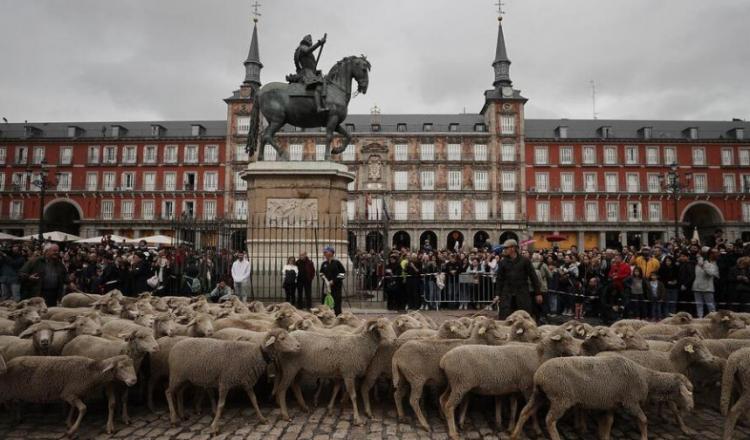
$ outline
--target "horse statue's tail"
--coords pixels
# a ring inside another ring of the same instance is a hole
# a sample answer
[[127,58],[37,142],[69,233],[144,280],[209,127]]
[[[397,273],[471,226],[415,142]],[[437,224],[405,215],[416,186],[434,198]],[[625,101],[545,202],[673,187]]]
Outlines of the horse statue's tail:
[[253,102],[249,126],[248,137],[246,147],[246,151],[250,159],[256,152],[260,139],[260,104],[257,93]]

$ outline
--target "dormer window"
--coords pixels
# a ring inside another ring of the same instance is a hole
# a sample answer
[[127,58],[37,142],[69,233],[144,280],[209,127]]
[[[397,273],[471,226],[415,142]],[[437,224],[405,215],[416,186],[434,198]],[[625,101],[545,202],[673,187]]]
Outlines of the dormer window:
[[30,125],[26,125],[24,128],[25,137],[31,137],[41,135],[42,131],[42,130],[36,127]]
[[198,124],[194,124],[192,125],[191,126],[191,136],[196,137],[203,135],[205,133],[205,129],[202,125]]
[[738,140],[744,140],[744,128],[740,127],[738,127],[731,130],[730,129],[730,134],[733,139]]
[[568,127],[566,126],[558,126],[556,130],[556,137],[560,139],[566,139],[568,136]]
[[642,139],[647,140],[652,138],[653,132],[653,128],[651,127],[643,127],[639,130],[639,134],[641,138]]
[[380,132],[381,130],[381,125],[379,124],[371,124],[371,131],[374,132]]
[[159,137],[164,133],[165,129],[163,126],[157,124],[153,124],[151,127],[151,135],[155,137]]
[[477,132],[485,132],[487,131],[486,126],[484,123],[478,123],[474,125],[474,131]]
[[74,138],[78,136],[80,129],[79,127],[73,126],[68,126],[67,129],[67,137],[72,138]]
[[355,131],[355,125],[350,123],[349,123],[345,125],[346,128],[350,133]]
[[457,132],[458,130],[458,124],[456,123],[450,123],[449,126],[449,132]]
[[696,127],[689,127],[689,128],[685,130],[685,134],[688,139],[693,140],[697,140],[698,138],[698,128]]
[[407,130],[407,125],[404,123],[398,123],[397,126],[397,132],[406,132]]
[[[127,133],[127,129],[119,125],[112,125],[111,128],[111,136],[116,138],[119,137],[123,136]],[[104,132],[104,127],[102,129]]]
[[431,123],[424,123],[423,126],[423,131],[426,132],[431,132],[433,128],[433,124]]
[[599,134],[602,139],[607,139],[612,137],[612,127],[610,126],[603,126],[599,128]]

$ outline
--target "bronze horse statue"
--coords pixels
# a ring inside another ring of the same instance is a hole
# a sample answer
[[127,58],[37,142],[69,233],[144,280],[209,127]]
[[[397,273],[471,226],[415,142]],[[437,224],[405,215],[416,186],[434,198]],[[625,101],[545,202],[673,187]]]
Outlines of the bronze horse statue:
[[[331,154],[341,154],[351,140],[351,134],[341,125],[347,116],[348,104],[352,96],[352,79],[357,80],[357,91],[364,94],[367,90],[371,65],[364,56],[348,56],[336,63],[325,77],[325,102],[329,110],[318,114],[312,93],[305,90],[304,85],[299,83],[288,84],[277,82],[267,83],[257,93],[250,119],[250,127],[246,149],[251,158],[260,143],[259,160],[263,160],[264,146],[268,144],[275,149],[280,160],[288,160],[288,155],[280,149],[273,136],[286,124],[304,128],[326,127],[326,140],[325,159],[329,161]],[[340,147],[331,150],[331,145],[335,131],[344,137]],[[261,112],[268,124],[259,136]]]

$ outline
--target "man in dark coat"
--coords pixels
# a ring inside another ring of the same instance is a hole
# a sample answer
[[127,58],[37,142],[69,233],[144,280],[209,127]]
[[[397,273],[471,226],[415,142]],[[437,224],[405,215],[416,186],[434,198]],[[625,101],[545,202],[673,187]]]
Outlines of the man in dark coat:
[[695,269],[696,263],[691,254],[690,253],[682,251],[679,256],[678,276],[677,277],[679,290],[678,295],[678,310],[683,311],[688,311],[692,306],[684,303],[692,303],[694,300],[692,289],[693,283],[695,279]]
[[152,276],[151,270],[151,266],[147,261],[145,255],[139,251],[134,254],[130,269],[130,273],[132,278],[133,293],[137,295],[141,293],[150,291],[151,290],[146,281]]
[[334,311],[337,316],[342,312],[341,302],[342,304],[342,294],[343,280],[346,274],[346,270],[340,261],[334,258],[334,249],[330,246],[326,246],[323,251],[325,261],[322,263],[319,271],[324,283],[329,283],[331,294],[334,300]]
[[299,257],[295,263],[298,269],[297,284],[297,307],[301,309],[310,309],[312,306],[311,296],[312,290],[312,282],[315,277],[315,267],[311,260],[308,257],[306,251],[301,251]]
[[19,277],[26,282],[29,290],[28,294],[32,297],[43,297],[47,306],[50,307],[56,306],[58,302],[62,297],[64,293],[64,288],[67,281],[67,271],[60,258],[59,253],[59,248],[57,244],[47,244],[44,248],[44,255],[30,260],[19,270]]
[[503,244],[506,255],[500,262],[498,266],[498,279],[497,286],[500,299],[499,318],[504,320],[513,311],[521,309],[533,314],[534,310],[529,286],[533,286],[532,290],[535,294],[534,299],[539,306],[544,302],[541,293],[540,282],[530,260],[518,253],[518,244],[515,240],[509,239]]

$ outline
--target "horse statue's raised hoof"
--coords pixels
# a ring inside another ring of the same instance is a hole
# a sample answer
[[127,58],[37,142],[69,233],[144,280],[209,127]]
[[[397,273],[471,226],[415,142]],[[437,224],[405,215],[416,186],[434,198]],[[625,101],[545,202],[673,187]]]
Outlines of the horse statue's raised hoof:
[[336,147],[331,149],[331,154],[333,155],[337,155],[341,154],[345,151],[346,147]]

